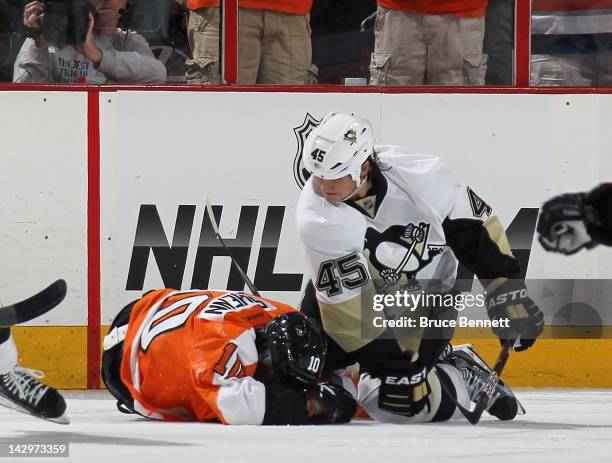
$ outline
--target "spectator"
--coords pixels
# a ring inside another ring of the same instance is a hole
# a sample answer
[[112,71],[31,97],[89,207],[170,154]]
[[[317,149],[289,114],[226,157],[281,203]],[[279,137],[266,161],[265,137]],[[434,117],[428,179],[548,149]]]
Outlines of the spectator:
[[531,78],[532,85],[541,86],[612,86],[612,0],[592,0],[588,2],[576,0],[563,0],[551,3],[543,0],[533,0]]
[[121,15],[120,27],[124,27],[137,32],[146,39],[155,57],[165,65],[167,72],[166,83],[177,84],[186,83],[186,60],[192,58],[187,38],[187,11],[183,0],[129,0],[127,11]]
[[[311,31],[309,23],[309,15],[312,5],[312,0],[241,0],[238,21],[238,84],[306,84],[315,82],[316,69],[312,64]],[[220,17],[218,0],[187,0],[187,7],[191,10],[188,25],[188,36],[194,60],[187,60],[187,82],[193,84],[220,84],[219,53],[219,31]]]
[[375,46],[370,66],[371,85],[484,85],[487,61],[487,56],[482,53],[485,22],[484,16],[488,0],[378,0],[378,9],[375,27]]
[[[60,48],[50,45],[40,32],[35,39],[30,38],[26,39],[15,62],[13,82],[39,82],[76,83],[83,80],[89,83],[154,84],[164,83],[167,71],[162,63],[155,59],[146,40],[135,32],[117,29],[122,9],[126,8],[127,0],[93,0],[92,3],[96,10],[95,18],[90,13],[88,34],[84,42],[73,46],[69,45]],[[43,9],[43,4],[39,1],[32,1],[25,6],[23,21],[26,28],[39,29],[39,14]]]
[[18,0],[0,0],[0,82],[11,82],[13,73],[13,65],[22,41],[22,3]]
[[483,50],[487,57],[486,85],[512,85],[514,80],[513,72],[514,58],[513,60],[514,46],[514,20],[515,0],[493,0],[488,5],[485,18],[485,33],[483,46]]

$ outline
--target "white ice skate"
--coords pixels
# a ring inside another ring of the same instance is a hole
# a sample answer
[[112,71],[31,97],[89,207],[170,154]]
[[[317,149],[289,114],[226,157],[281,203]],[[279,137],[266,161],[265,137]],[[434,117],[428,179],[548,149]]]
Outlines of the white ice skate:
[[[473,402],[477,401],[487,384],[487,378],[492,374],[492,369],[487,365],[485,361],[475,350],[472,344],[453,345],[452,352],[447,353],[446,360],[456,367],[461,374],[465,382],[470,398]],[[488,413],[503,421],[514,419],[518,412],[525,414],[525,409],[515,396],[510,388],[500,379],[486,409]]]

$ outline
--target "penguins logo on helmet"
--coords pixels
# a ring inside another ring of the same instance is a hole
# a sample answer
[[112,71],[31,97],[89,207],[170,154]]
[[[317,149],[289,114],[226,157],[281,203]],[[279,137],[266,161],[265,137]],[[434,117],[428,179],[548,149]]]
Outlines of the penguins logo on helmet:
[[351,129],[344,134],[344,140],[349,142],[351,146],[357,142],[357,136],[355,130]]
[[323,159],[307,156],[303,158],[304,168],[311,174],[320,179],[331,180],[337,180],[349,176],[354,181],[354,189],[344,200],[350,198],[367,178],[361,172],[363,165],[374,153],[375,139],[372,127],[368,120],[352,114],[331,112],[325,116],[319,125],[310,133],[305,141],[303,150],[310,154],[317,150],[327,153]]

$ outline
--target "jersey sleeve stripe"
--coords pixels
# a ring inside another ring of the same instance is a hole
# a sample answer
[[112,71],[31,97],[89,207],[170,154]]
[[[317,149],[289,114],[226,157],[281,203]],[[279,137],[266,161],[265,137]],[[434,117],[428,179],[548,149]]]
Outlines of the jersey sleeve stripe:
[[238,357],[231,368],[225,377],[227,378],[232,377],[239,377],[242,369],[242,365]]
[[215,366],[214,371],[220,375],[224,375],[227,369],[227,366],[230,360],[234,355],[237,348],[237,345],[233,343],[229,343],[225,345],[223,354]]

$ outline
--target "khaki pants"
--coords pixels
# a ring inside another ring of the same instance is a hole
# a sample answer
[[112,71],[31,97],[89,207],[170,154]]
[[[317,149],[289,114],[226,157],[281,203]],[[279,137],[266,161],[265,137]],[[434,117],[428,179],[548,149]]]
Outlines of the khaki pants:
[[[273,11],[240,8],[239,15],[238,84],[246,85],[258,83],[267,84],[306,84],[315,82],[316,68],[312,66],[311,35],[309,16],[282,13]],[[187,60],[187,82],[193,84],[220,84],[219,53],[219,31],[220,17],[218,8],[203,8],[189,12],[188,37],[194,60]]]
[[595,87],[612,86],[612,51],[603,51],[598,53],[584,54],[577,53],[573,54],[547,55],[543,54],[532,55],[531,62],[531,84],[537,86],[591,86]]
[[375,25],[375,47],[370,66],[371,85],[484,85],[486,70],[487,56],[482,53],[485,19],[481,18],[463,18],[450,15],[423,15],[379,7]]

